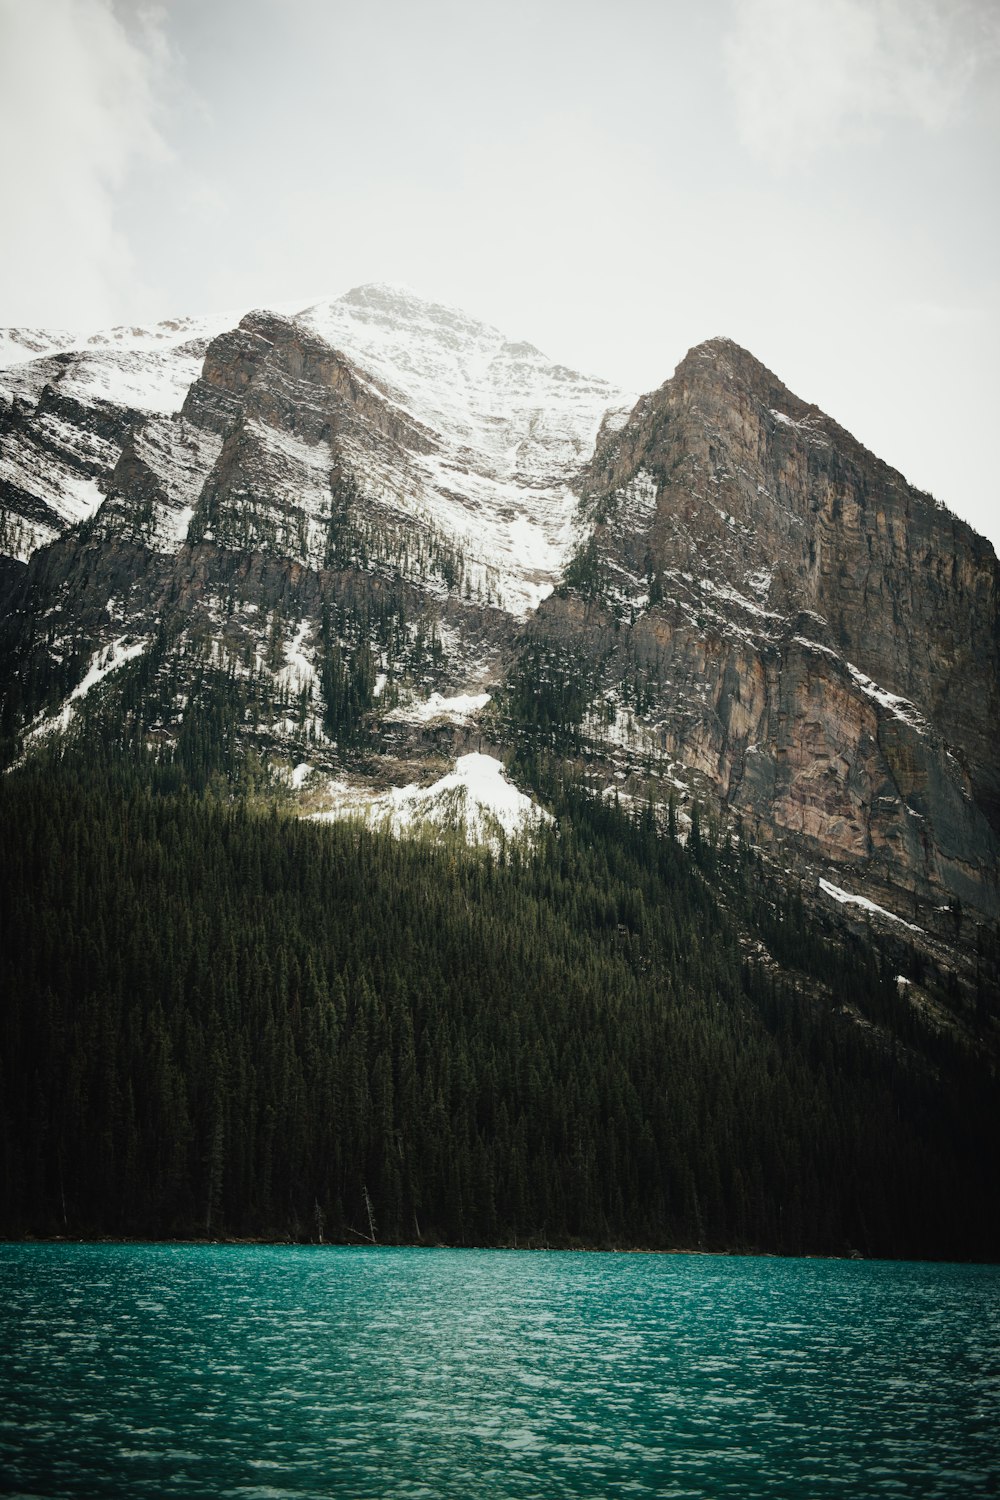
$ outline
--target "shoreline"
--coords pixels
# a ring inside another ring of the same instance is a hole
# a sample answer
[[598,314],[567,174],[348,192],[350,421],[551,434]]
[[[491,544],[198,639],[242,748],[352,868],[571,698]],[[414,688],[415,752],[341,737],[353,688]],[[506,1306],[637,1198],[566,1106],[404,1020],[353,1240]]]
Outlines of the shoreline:
[[854,1250],[848,1252],[820,1251],[790,1252],[770,1249],[675,1247],[490,1243],[464,1245],[439,1242],[370,1243],[366,1241],[326,1240],[299,1240],[279,1236],[159,1237],[108,1235],[74,1236],[63,1235],[41,1236],[24,1235],[15,1237],[0,1235],[0,1247],[18,1245],[53,1246],[57,1245],[154,1246],[233,1248],[273,1247],[282,1249],[392,1251],[407,1250],[569,1254],[646,1255],[729,1259],[823,1260],[900,1263],[1000,1265],[1000,1261],[948,1260],[909,1255],[891,1256],[870,1256]]

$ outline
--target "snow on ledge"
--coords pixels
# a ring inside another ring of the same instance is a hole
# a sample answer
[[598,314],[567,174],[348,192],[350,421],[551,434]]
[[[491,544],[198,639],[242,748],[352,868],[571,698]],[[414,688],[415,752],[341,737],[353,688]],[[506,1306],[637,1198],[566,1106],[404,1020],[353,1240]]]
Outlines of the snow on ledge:
[[925,719],[913,703],[900,695],[891,693],[881,687],[852,663],[845,662],[852,679],[866,696],[877,702],[894,717],[908,725],[919,733],[927,733],[929,727]]
[[819,882],[820,889],[838,903],[844,905],[854,905],[872,913],[878,914],[915,932],[921,932],[925,930],[909,922],[862,896],[850,893],[820,877]]
[[926,735],[930,729],[927,721],[912,701],[882,688],[855,665],[833,649],[807,637],[797,634],[792,637],[793,642],[815,653],[824,655],[843,666],[859,690],[872,701],[877,703],[890,715],[919,733]]
[[810,413],[800,420],[794,419],[787,414],[775,408],[769,408],[770,415],[778,423],[799,432],[814,443],[820,446],[828,446],[827,442],[820,436],[816,429],[819,425],[820,418],[818,413]]

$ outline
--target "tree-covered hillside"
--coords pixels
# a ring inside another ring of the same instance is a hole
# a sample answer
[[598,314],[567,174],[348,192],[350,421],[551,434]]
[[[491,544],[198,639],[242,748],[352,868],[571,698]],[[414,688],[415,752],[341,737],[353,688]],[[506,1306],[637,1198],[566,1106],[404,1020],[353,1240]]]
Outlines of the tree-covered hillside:
[[997,1088],[987,1061],[916,1008],[896,981],[917,956],[878,949],[810,916],[799,898],[772,886],[755,857],[695,832],[686,851],[644,809],[629,814],[536,766],[559,825],[536,846],[490,855],[453,843],[400,842],[348,825],[311,825],[270,807],[195,796],[125,760],[79,758],[42,755],[0,783],[3,1008],[0,1031],[0,1233],[255,1236],[473,1243],[692,1246],[989,1258],[998,1252]]

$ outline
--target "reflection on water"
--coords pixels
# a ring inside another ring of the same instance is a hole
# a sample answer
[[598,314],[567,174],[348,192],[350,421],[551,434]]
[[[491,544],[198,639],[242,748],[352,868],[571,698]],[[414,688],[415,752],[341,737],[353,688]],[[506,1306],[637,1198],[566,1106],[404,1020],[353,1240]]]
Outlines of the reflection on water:
[[992,1267],[675,1256],[309,1247],[0,1245],[0,1493],[25,1495],[458,1497],[653,1496],[974,1496],[1000,1494],[1000,1270]]

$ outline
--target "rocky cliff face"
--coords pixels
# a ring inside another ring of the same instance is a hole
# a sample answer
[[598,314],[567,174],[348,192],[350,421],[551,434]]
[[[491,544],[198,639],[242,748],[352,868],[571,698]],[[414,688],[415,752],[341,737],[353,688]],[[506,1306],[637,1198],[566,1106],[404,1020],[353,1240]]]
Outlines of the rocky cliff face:
[[726,339],[692,349],[667,384],[637,403],[458,313],[386,288],[363,288],[290,316],[254,312],[227,326],[181,324],[105,336],[93,345],[20,333],[0,379],[0,500],[3,504],[5,725],[14,756],[86,719],[89,704],[111,703],[152,746],[186,745],[215,685],[226,692],[233,732],[322,805],[324,778],[350,773],[357,787],[437,780],[460,751],[540,734],[580,760],[599,789],[702,806],[801,875],[873,900],[915,925],[951,902],[996,916],[1000,816],[998,567],[991,547]]
[[[989,544],[868,452],[826,416],[796,397],[745,351],[723,339],[692,349],[665,386],[639,402],[625,427],[599,447],[582,487],[594,537],[577,562],[575,594],[588,603],[584,623],[605,655],[604,718],[627,709],[634,738],[702,776],[709,790],[752,827],[755,836],[839,867],[890,893],[901,886],[919,902],[942,892],[995,912],[1000,764],[993,730],[1000,720],[997,561]],[[570,597],[544,605],[537,628],[562,635],[565,619],[579,633]]]

